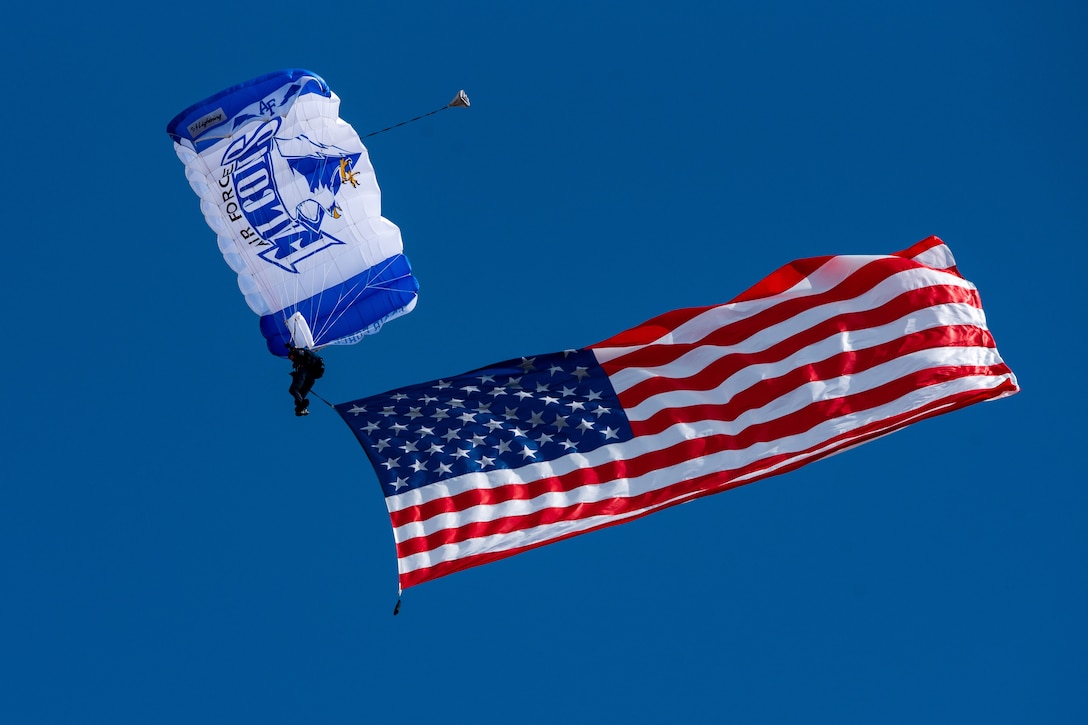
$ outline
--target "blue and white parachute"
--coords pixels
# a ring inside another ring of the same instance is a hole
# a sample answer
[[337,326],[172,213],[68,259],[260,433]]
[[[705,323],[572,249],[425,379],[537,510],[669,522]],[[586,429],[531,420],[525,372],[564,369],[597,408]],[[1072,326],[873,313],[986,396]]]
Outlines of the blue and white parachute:
[[209,226],[218,236],[218,245],[228,265],[238,273],[238,284],[250,307],[261,316],[260,326],[272,354],[286,356],[286,342],[309,348],[358,342],[364,335],[377,332],[384,322],[409,312],[416,304],[418,284],[405,257],[399,228],[381,215],[381,194],[366,149],[354,129],[339,117],[339,99],[319,76],[307,71],[294,69],[275,72],[232,87],[183,110],[166,127]]

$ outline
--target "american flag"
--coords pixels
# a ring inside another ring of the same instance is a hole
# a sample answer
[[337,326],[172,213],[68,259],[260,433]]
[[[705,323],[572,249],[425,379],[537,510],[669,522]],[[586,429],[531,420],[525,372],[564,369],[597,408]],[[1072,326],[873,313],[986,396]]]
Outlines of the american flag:
[[673,311],[590,347],[522,358],[335,406],[365,448],[382,485],[394,529],[401,590],[431,579],[781,473],[935,415],[1018,392],[1016,378],[997,353],[975,287],[960,276],[950,250],[935,236],[895,255],[814,257],[788,264],[727,304]]

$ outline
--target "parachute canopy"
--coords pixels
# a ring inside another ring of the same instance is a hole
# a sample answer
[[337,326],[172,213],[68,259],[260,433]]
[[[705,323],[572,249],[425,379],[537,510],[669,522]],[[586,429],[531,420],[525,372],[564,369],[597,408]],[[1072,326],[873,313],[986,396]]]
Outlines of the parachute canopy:
[[276,71],[227,89],[182,111],[166,127],[209,226],[216,234],[225,261],[238,275],[238,284],[249,306],[261,317],[260,326],[272,354],[285,356],[287,341],[305,347],[355,343],[387,321],[413,310],[419,286],[405,257],[399,228],[381,215],[381,195],[367,151],[354,129],[339,117],[340,100],[320,77],[302,69]]

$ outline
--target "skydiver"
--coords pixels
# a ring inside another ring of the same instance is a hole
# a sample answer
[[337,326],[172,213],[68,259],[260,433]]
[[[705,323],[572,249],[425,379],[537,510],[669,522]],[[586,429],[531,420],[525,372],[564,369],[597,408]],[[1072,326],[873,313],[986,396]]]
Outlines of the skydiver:
[[288,358],[293,363],[293,368],[290,374],[292,379],[289,391],[295,401],[295,416],[309,415],[308,407],[309,403],[307,396],[316,380],[324,375],[324,364],[322,358],[309,349],[297,347],[287,342]]

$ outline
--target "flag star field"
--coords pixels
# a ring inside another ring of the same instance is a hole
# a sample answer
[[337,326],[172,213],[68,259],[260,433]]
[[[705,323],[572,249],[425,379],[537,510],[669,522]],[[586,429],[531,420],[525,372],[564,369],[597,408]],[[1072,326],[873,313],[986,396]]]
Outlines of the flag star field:
[[631,430],[610,383],[590,351],[572,350],[511,361],[452,378],[410,387],[336,406],[358,437],[374,465],[387,496],[478,472],[518,468],[564,455],[585,454],[609,442],[621,442],[631,439]]

